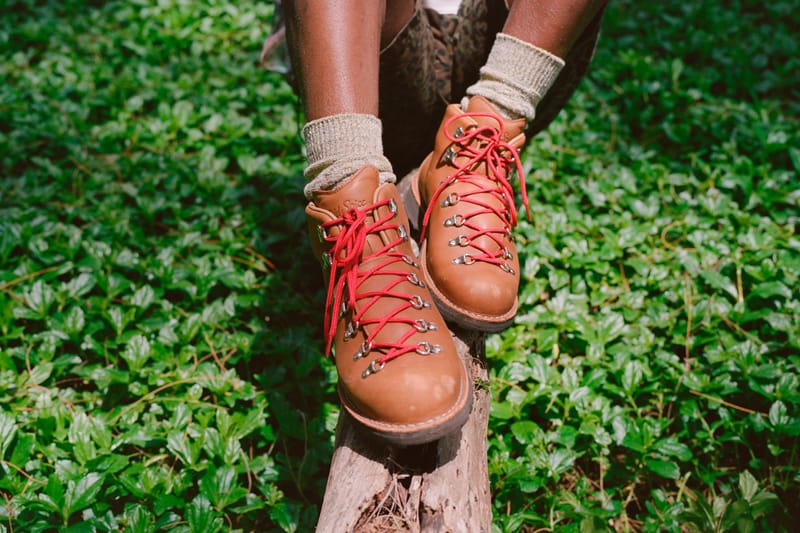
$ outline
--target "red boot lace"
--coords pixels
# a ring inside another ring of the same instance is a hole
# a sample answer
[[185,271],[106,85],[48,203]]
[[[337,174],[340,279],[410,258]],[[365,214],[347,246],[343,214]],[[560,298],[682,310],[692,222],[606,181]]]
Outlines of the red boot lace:
[[[505,260],[507,252],[502,240],[517,223],[517,215],[514,203],[514,192],[508,176],[513,164],[518,174],[523,204],[530,220],[530,211],[522,167],[516,148],[502,140],[504,125],[501,118],[491,113],[465,113],[452,117],[444,124],[445,134],[450,142],[460,147],[457,152],[450,147],[448,161],[457,169],[438,186],[431,198],[423,219],[421,239],[425,239],[432,210],[447,187],[456,182],[474,184],[474,190],[459,194],[452,193],[444,199],[443,207],[462,202],[474,205],[476,210],[455,216],[449,223],[455,226],[463,226],[473,233],[459,236],[459,244],[471,246],[480,253],[463,255],[463,262],[483,261],[501,266],[506,265]],[[477,117],[487,117],[497,122],[497,127],[482,125],[464,131],[458,127],[455,134],[450,133],[450,124],[464,116]],[[493,214],[503,221],[503,228],[482,228],[469,220],[483,214]],[[485,235],[497,244],[497,251],[490,251],[475,240]],[[485,201],[485,194],[489,194],[501,201],[503,208],[498,208]],[[482,163],[486,164],[487,174],[476,172]],[[491,188],[486,186],[486,177],[495,183]],[[455,163],[457,155],[464,163]]]
[[[324,240],[333,245],[328,253],[331,261],[324,322],[326,341],[326,353],[330,354],[340,316],[339,310],[352,313],[350,327],[362,329],[368,335],[353,359],[364,357],[372,350],[384,352],[382,356],[373,361],[364,376],[379,371],[388,361],[407,353],[416,352],[424,355],[438,351],[439,347],[425,342],[413,344],[406,342],[414,333],[435,329],[435,326],[423,320],[402,316],[403,312],[413,307],[418,309],[431,306],[421,296],[399,291],[397,287],[406,281],[425,287],[414,274],[394,266],[400,263],[417,265],[410,256],[395,249],[407,239],[405,231],[401,229],[399,224],[389,222],[396,216],[397,208],[392,200],[385,200],[363,209],[351,209],[339,218],[327,222],[321,225]],[[395,231],[398,237],[375,252],[362,257],[369,234],[378,234],[384,231]],[[410,326],[401,337],[391,342],[377,339],[383,327],[390,323],[401,323]],[[391,280],[380,291],[360,291],[363,283],[373,275],[390,276]],[[381,313],[374,317],[368,317],[370,309],[380,301],[389,298],[397,300],[397,305],[390,313]],[[384,206],[389,206],[390,210],[386,215],[368,224],[369,214]],[[359,266],[375,258],[381,259],[364,271],[359,271]],[[327,236],[327,229],[340,226],[340,232],[334,236]]]

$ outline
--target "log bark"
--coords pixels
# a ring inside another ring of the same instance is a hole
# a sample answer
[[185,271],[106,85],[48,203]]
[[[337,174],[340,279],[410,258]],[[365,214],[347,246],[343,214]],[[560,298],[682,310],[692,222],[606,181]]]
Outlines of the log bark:
[[491,525],[491,504],[487,465],[487,428],[490,404],[485,356],[485,336],[478,332],[455,330],[453,334],[457,349],[472,373],[475,397],[470,417],[462,430],[433,443],[403,448],[393,446],[370,437],[343,410],[338,423],[334,451],[325,494],[317,527],[319,533],[408,531],[421,533],[428,532],[489,532]]

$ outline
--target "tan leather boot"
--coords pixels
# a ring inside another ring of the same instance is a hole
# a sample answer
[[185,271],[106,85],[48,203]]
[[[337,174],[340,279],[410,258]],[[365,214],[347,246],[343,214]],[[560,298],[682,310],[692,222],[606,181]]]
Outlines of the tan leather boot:
[[448,106],[435,140],[435,148],[422,164],[412,186],[415,197],[425,211],[422,226],[421,262],[424,277],[439,308],[445,318],[465,327],[488,332],[500,331],[510,325],[517,310],[517,295],[519,284],[519,262],[511,231],[517,220],[513,189],[508,176],[515,168],[519,174],[524,203],[527,209],[524,181],[517,151],[524,143],[525,119],[511,121],[502,119],[486,99],[476,96],[471,98],[466,112],[457,103]]
[[337,190],[315,192],[306,209],[313,250],[329,273],[325,320],[327,351],[334,349],[342,405],[355,419],[376,435],[396,444],[409,445],[433,441],[459,428],[468,418],[472,400],[472,384],[464,364],[457,353],[447,327],[435,306],[424,282],[408,236],[408,221],[393,184],[379,184],[379,171],[368,165]]

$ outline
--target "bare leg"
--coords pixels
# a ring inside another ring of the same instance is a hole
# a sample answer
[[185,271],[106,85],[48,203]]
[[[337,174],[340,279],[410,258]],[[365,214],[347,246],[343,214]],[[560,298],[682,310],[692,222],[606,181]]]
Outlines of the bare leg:
[[410,0],[389,4],[387,0],[296,0],[287,6],[287,34],[299,74],[308,122],[303,129],[309,163],[304,173],[310,180],[305,189],[309,201],[306,211],[314,251],[328,273],[328,292],[323,319],[327,353],[335,350],[343,410],[370,432],[396,445],[430,443],[460,428],[469,416],[472,399],[472,382],[426,286],[420,282],[422,275],[407,234],[409,223],[395,186],[391,165],[383,153],[378,107],[380,46],[405,25]]
[[515,0],[512,5],[503,32],[548,51],[557,56],[563,58],[567,55],[575,41],[595,16],[606,4],[606,0]]
[[382,43],[388,43],[412,15],[414,8],[414,0],[295,0],[286,2],[287,33],[297,73],[300,78],[307,119],[311,120],[342,113],[378,114],[378,90],[379,54]]

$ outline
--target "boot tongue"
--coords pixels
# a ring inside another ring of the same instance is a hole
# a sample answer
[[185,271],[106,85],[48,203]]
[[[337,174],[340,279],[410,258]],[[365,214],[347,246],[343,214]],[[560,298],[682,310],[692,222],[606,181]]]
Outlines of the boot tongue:
[[338,218],[351,209],[363,209],[375,204],[375,192],[379,184],[379,174],[377,168],[370,166],[365,166],[357,172],[343,185],[333,190],[327,191],[312,191],[312,200],[317,206],[330,212]]
[[[357,172],[343,185],[331,191],[316,191],[312,193],[312,200],[318,207],[326,210],[336,217],[340,217],[352,209],[362,210],[375,205],[379,200],[379,190],[380,182],[378,170],[372,166],[365,166]],[[371,233],[367,236],[361,256],[365,256],[383,248],[385,236],[375,233]],[[367,226],[375,221],[376,211],[368,214]],[[338,235],[339,229],[332,229],[330,235]]]
[[[504,129],[502,137],[503,141],[508,142],[524,132],[526,124],[526,120],[522,118],[514,120],[506,119],[502,117],[488,100],[481,96],[474,96],[470,98],[466,111],[470,113],[488,113],[496,115],[503,120]],[[478,124],[496,126],[495,121],[491,119],[482,117],[472,117]]]

